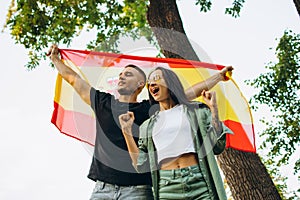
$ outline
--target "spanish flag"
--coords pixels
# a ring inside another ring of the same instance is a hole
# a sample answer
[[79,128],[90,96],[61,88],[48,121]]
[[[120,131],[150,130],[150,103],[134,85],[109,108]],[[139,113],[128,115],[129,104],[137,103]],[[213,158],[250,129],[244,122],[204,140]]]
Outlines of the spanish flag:
[[[104,53],[92,51],[79,50],[61,49],[60,53],[64,62],[81,76],[85,80],[95,88],[112,94],[118,97],[118,92],[116,91],[119,74],[126,65],[133,64],[142,68],[147,74],[157,66],[169,68],[175,71],[181,80],[185,88],[187,88],[196,83],[204,80],[221,70],[225,66],[188,60],[145,57],[120,54]],[[220,118],[235,134],[228,134],[226,147],[249,152],[256,152],[253,122],[251,111],[247,102],[234,80],[230,76],[228,81],[218,83],[212,90],[216,92]],[[74,89],[58,75],[56,83],[54,102],[54,109],[51,122],[58,128],[60,132],[94,146],[96,131],[96,125],[95,116],[90,106],[84,103]],[[145,88],[139,96],[139,101],[148,98],[148,94]],[[195,100],[201,101],[201,97]]]

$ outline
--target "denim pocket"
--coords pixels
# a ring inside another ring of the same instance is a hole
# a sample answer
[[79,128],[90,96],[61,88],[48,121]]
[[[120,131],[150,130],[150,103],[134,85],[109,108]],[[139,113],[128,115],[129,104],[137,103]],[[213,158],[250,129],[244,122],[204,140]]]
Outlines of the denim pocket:
[[161,187],[166,186],[176,185],[177,184],[181,184],[182,178],[180,177],[175,178],[171,177],[160,177],[159,184]]

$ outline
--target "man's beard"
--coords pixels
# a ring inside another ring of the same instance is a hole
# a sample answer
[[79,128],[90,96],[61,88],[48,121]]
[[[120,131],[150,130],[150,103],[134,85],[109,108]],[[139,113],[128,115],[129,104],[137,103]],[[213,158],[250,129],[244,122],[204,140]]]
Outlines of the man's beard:
[[118,93],[121,95],[131,95],[137,90],[129,90],[124,88],[120,88],[119,90],[118,88]]

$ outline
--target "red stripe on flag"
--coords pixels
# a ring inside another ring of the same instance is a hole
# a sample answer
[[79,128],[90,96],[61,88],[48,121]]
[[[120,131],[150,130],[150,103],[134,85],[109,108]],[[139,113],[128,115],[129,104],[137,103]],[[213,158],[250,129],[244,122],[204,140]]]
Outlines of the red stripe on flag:
[[255,142],[255,138],[253,133],[253,142],[250,141],[247,135],[247,131],[248,133],[252,133],[254,132],[252,124],[247,125],[237,122],[230,120],[226,120],[225,119],[224,124],[228,127],[235,133],[233,135],[229,134],[227,134],[226,142],[227,141],[226,147],[234,148],[235,149],[244,151],[249,152],[256,152]]
[[54,102],[54,109],[51,121],[60,131],[62,133],[66,135],[74,138],[91,145],[94,145],[95,141],[96,131],[95,119],[92,117],[78,112],[66,110],[58,104],[59,103]]
[[108,53],[98,52],[83,50],[60,49],[60,53],[63,59],[67,60],[71,60],[75,65],[82,67],[111,67],[113,63],[119,63],[121,59],[125,60],[129,60],[128,65],[132,60],[137,61],[144,61],[156,63],[167,63],[173,68],[206,68],[210,69],[219,70],[223,69],[225,66],[214,64],[189,60],[178,59],[172,58],[160,58],[150,57],[136,56],[120,54]]

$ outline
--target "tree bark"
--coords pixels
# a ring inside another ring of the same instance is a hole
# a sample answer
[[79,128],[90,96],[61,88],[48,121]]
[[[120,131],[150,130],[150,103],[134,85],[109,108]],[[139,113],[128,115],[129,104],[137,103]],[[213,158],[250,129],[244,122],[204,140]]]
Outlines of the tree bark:
[[[280,196],[265,167],[257,154],[244,152],[231,149],[226,149],[222,154],[218,156],[218,160],[232,193],[235,200],[245,199],[250,200],[274,200],[281,199]],[[147,19],[155,35],[165,57],[170,58],[177,58],[200,61],[188,39],[185,33],[179,13],[176,2],[175,0],[150,0],[150,4],[148,8]]]
[[222,154],[218,156],[218,160],[221,168],[226,178],[228,184],[231,190],[233,198],[236,200],[280,200],[281,198],[272,180],[265,167],[261,161],[258,155],[254,153],[244,152],[228,148]]
[[176,0],[150,0],[150,4],[148,8],[147,17],[148,22],[152,29],[155,35],[163,54],[168,58],[180,58],[188,60],[199,60],[199,59],[193,48],[186,35],[183,27],[181,18],[177,7]]
[[300,16],[300,0],[293,0],[296,8],[299,16]]

